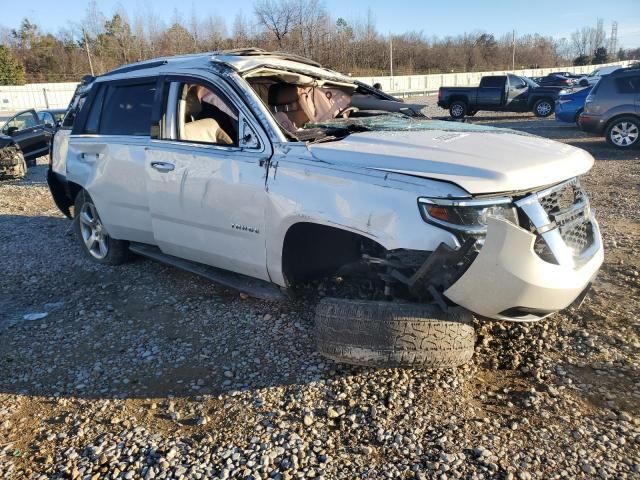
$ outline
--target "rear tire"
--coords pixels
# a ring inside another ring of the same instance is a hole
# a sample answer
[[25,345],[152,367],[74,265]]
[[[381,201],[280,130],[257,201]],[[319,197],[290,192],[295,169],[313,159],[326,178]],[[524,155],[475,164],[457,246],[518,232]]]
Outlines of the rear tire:
[[0,150],[0,180],[11,179],[21,179],[25,177],[27,172],[27,165],[22,152],[16,145],[12,145]]
[[554,102],[550,99],[544,98],[539,100],[535,103],[533,108],[533,112],[537,117],[544,118],[550,116],[554,111]]
[[628,149],[638,145],[640,145],[640,118],[629,116],[625,116],[614,119],[608,126],[605,133],[607,142],[614,147],[621,149]]
[[467,113],[467,106],[465,102],[461,101],[455,101],[451,103],[449,110],[451,118],[458,119],[464,118]]
[[81,190],[76,197],[74,208],[74,229],[83,251],[90,259],[99,263],[110,265],[119,265],[126,262],[129,256],[129,246],[127,241],[112,239],[102,224],[101,220],[94,203],[90,196],[86,190]]
[[317,306],[315,320],[316,345],[319,353],[338,362],[375,367],[449,368],[458,366],[470,360],[474,351],[475,334],[473,324],[473,317],[469,311],[457,307],[445,313],[437,305],[325,298]]

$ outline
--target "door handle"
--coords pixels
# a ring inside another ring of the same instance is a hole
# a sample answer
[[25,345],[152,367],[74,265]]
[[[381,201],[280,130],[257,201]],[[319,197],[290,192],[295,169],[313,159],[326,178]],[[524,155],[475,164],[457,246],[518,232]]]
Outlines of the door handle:
[[99,153],[90,153],[82,152],[81,155],[82,160],[83,160],[88,163],[92,163],[100,159],[103,156]]
[[162,173],[165,173],[173,171],[175,169],[175,165],[170,163],[157,161],[155,162],[151,162],[151,167],[158,171]]

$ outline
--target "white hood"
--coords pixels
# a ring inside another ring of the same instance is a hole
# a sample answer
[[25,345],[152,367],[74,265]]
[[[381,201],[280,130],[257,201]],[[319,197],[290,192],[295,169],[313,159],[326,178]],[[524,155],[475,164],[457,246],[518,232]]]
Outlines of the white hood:
[[308,145],[311,153],[316,159],[332,163],[373,169],[447,181],[458,185],[472,194],[480,194],[526,190],[555,183],[587,172],[593,164],[593,156],[582,150],[568,145],[538,137],[487,129],[483,132],[434,130],[412,131],[375,131],[351,134],[342,140]]

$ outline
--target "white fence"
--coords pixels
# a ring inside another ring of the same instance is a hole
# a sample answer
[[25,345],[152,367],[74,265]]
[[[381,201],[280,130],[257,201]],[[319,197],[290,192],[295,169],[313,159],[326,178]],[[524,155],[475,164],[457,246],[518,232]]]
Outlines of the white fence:
[[40,109],[47,108],[66,108],[70,101],[78,83],[51,83],[29,84],[21,86],[0,86],[0,111],[17,111],[32,108]]
[[[507,71],[478,72],[403,76],[357,77],[363,82],[369,84],[380,83],[383,91],[400,96],[407,96],[428,94],[436,91],[442,86],[471,86],[479,84],[481,77],[488,75],[499,75],[507,73],[532,77],[543,76],[555,71],[566,71],[578,74],[587,74],[601,66],[617,65],[626,66],[631,62],[625,61],[614,63],[576,67],[561,67]],[[0,111],[17,111],[29,108],[66,108],[78,83],[43,83],[41,84],[29,84],[21,86],[0,86]]]

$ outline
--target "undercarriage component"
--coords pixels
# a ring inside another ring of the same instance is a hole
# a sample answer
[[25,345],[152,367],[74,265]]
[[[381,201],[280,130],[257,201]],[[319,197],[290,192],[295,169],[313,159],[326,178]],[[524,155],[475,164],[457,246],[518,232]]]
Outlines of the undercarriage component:
[[458,249],[454,249],[443,243],[438,246],[435,251],[431,252],[408,250],[397,250],[389,251],[385,258],[378,258],[366,255],[362,257],[367,264],[384,267],[384,271],[378,274],[385,281],[386,289],[390,292],[394,291],[393,286],[399,284],[406,288],[411,297],[421,300],[428,299],[433,300],[446,311],[448,307],[446,300],[442,296],[442,292],[451,286],[457,279],[461,277],[472,262],[478,251],[476,239],[470,238]]

